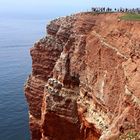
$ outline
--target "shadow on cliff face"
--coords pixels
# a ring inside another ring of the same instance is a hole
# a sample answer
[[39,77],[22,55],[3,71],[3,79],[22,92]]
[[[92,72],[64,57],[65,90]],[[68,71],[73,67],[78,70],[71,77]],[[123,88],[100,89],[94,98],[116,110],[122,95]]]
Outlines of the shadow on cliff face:
[[[80,134],[79,128],[80,128],[79,124],[77,123],[72,123],[67,120],[64,118],[60,117],[53,113],[49,113],[49,111],[46,115],[47,124],[44,124],[43,128],[45,131],[44,135],[48,137],[49,139],[50,140],[75,140],[79,138]],[[82,136],[80,139],[82,140]]]
[[[45,117],[45,121],[42,127],[43,133],[45,138],[48,138],[48,140],[98,140],[100,137],[100,135],[96,129],[94,125],[90,124],[87,122],[81,122],[79,121],[84,121],[77,118],[77,113],[72,114],[74,115],[69,114],[74,118],[69,118],[68,109],[67,110],[67,111],[62,113],[61,111],[64,111],[62,106],[61,109],[55,110],[54,112],[49,110],[46,114]],[[77,107],[74,107],[75,111],[77,111],[76,108]],[[61,114],[56,114],[59,113]]]

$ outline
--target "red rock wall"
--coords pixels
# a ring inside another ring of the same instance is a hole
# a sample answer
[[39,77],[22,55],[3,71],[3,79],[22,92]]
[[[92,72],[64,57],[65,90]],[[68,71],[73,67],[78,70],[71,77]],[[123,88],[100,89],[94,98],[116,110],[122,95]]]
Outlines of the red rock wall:
[[122,135],[129,134],[130,132],[139,135],[140,127],[140,65],[140,33],[139,28],[140,22],[119,21],[118,18],[122,14],[106,14],[94,15],[90,13],[84,13],[58,19],[51,21],[47,28],[47,36],[36,43],[32,49],[31,47],[32,65],[32,73],[29,77],[25,86],[25,93],[29,107],[30,128],[32,137],[32,140],[111,140],[120,139]]

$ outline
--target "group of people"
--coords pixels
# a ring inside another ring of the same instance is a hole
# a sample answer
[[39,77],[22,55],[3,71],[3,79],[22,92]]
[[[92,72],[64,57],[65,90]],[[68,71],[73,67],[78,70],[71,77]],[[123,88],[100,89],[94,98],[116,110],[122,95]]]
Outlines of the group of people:
[[133,9],[125,8],[114,8],[114,9],[107,7],[108,8],[104,7],[92,7],[92,10],[91,8],[92,12],[102,12],[100,13],[107,12],[124,12],[135,13],[140,14],[140,8],[131,8]]

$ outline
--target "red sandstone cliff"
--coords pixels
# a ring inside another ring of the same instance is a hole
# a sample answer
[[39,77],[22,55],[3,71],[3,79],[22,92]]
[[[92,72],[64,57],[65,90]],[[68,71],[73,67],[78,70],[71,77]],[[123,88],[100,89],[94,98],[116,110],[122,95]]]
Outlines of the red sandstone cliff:
[[[32,64],[32,72],[27,81],[25,87],[25,93],[29,107],[29,115],[32,140],[115,140],[131,138],[135,137],[135,140],[140,140],[140,71],[140,22],[136,21],[121,21],[117,18],[122,14],[105,14],[95,15],[88,13],[84,13],[62,18],[51,21],[47,28],[47,36],[42,39],[31,48]],[[131,134],[136,136],[129,135]]]

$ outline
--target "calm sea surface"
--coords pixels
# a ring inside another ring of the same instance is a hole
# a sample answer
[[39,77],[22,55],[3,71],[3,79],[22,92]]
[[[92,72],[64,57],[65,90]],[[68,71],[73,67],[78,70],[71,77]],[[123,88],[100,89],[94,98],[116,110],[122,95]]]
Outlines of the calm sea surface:
[[12,19],[0,18],[0,140],[29,140],[29,136],[28,115],[28,110],[25,97],[23,91],[23,86],[28,75],[31,71],[31,59],[29,53],[29,48],[31,48],[32,47],[34,42],[44,36],[45,32],[45,28],[47,21],[46,19],[42,20],[43,19],[39,20],[32,19],[34,20],[23,19],[17,18],[19,19]]

